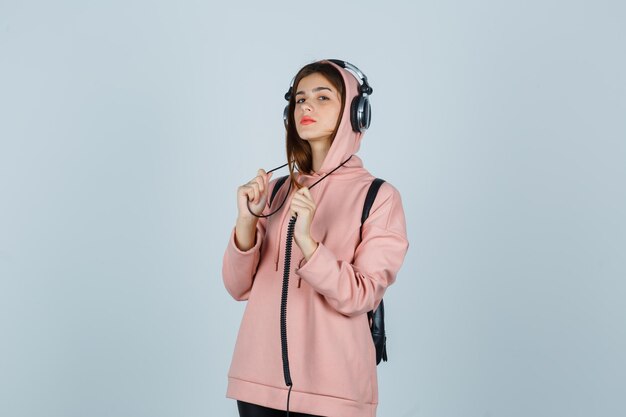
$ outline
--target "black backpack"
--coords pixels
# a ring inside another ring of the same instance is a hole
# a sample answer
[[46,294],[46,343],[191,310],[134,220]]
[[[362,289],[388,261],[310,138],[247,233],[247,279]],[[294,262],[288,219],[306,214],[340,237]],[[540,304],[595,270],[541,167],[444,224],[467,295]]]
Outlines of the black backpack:
[[[367,313],[373,340],[376,350],[376,364],[378,365],[382,360],[387,362],[386,339],[384,320],[384,304],[382,298],[379,305],[375,310]],[[371,184],[365,199],[361,220],[360,236],[362,236],[362,230],[363,224],[368,217],[369,213],[380,187],[385,181],[377,177]],[[289,176],[278,177],[270,197],[269,204],[271,206],[273,200],[278,191]]]

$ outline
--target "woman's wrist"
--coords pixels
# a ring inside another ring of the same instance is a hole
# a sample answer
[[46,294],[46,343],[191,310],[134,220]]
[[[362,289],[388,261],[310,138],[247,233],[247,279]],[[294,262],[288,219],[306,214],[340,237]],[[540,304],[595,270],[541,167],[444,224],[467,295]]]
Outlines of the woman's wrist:
[[318,242],[316,242],[311,238],[306,240],[303,244],[299,245],[304,257],[307,261],[311,258],[318,247]]
[[238,225],[246,227],[253,227],[255,228],[258,221],[258,217],[241,215],[237,217],[236,221],[236,225]]
[[258,220],[255,218],[250,219],[242,218],[238,217],[236,222],[235,231],[235,245],[242,251],[246,251],[252,248],[256,243],[256,225]]

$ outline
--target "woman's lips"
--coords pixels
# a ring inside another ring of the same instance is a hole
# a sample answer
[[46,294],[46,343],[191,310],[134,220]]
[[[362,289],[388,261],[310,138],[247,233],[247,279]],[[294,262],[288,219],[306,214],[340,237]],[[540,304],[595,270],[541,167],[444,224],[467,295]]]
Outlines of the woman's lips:
[[315,120],[311,118],[307,117],[303,117],[300,122],[300,124],[304,125],[308,125],[309,124],[315,123]]

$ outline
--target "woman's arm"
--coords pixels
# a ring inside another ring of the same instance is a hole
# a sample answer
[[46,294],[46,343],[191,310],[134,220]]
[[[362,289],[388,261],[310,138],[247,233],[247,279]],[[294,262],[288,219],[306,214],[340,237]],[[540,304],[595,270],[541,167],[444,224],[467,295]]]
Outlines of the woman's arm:
[[236,239],[236,226],[232,230],[228,244],[223,257],[222,274],[223,280],[225,287],[231,296],[238,301],[247,300],[254,280],[260,258],[261,245],[265,235],[265,225],[266,219],[260,219],[257,223],[254,230],[254,245],[247,250],[242,250],[237,246]]
[[235,231],[234,241],[237,248],[244,252],[250,249],[255,246],[256,240],[256,226],[258,222],[257,218],[250,219],[246,219],[238,218],[236,222]]
[[328,247],[321,242],[311,257],[296,273],[327,299],[330,305],[343,314],[350,316],[365,313],[377,307],[387,287],[395,282],[396,276],[403,262],[409,245],[406,235],[406,223],[400,195],[396,189],[388,183],[384,183],[380,189],[375,206],[363,226],[363,239],[356,249],[353,264],[338,259]]
[[260,169],[257,176],[247,183],[239,187],[237,191],[238,216],[235,226],[232,231],[223,259],[222,273],[224,285],[233,298],[237,300],[247,300],[250,292],[259,262],[261,245],[265,234],[266,218],[258,218],[252,215],[248,209],[257,214],[262,210],[264,214],[268,208],[268,192],[275,183],[270,181],[272,174],[267,174],[264,170]]

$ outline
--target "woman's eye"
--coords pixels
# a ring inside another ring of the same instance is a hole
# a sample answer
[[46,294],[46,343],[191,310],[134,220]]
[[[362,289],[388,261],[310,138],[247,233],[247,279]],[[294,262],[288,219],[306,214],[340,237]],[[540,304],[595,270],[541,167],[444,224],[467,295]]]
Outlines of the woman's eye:
[[[320,99],[322,101],[330,100],[328,96],[321,95],[323,96],[319,96],[318,99]],[[305,99],[304,98],[300,98],[295,101],[296,104],[300,104],[304,102]]]

